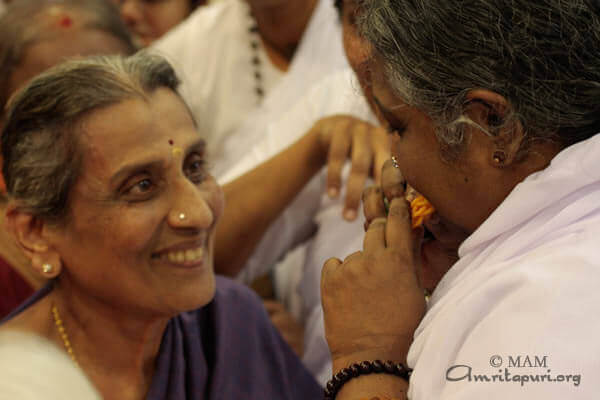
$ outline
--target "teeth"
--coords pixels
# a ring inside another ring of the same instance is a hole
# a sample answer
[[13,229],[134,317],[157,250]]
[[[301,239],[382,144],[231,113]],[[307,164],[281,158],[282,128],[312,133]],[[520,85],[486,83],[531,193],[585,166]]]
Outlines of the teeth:
[[202,258],[204,250],[200,247],[196,249],[192,249],[184,251],[175,251],[167,253],[166,257],[170,262],[179,263],[191,262],[196,261]]

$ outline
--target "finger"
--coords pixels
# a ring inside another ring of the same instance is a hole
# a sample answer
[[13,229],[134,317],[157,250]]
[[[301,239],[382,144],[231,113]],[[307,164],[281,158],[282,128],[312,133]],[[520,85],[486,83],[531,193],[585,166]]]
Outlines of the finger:
[[327,177],[327,192],[330,197],[337,197],[339,194],[341,186],[341,176],[342,170],[351,146],[351,136],[348,131],[349,127],[349,120],[343,119],[332,126],[331,141],[328,154]]
[[345,258],[343,264],[347,264],[352,262],[353,260],[362,256],[363,252],[361,251],[357,251],[353,253],[352,253]]
[[371,138],[372,136],[374,154],[373,159],[373,176],[376,184],[381,185],[382,170],[385,163],[390,157],[390,137],[387,131],[381,127],[374,127],[371,131]]
[[371,254],[381,249],[385,248],[386,242],[386,218],[377,218],[371,222],[368,228],[364,238],[363,244],[364,252],[367,254]]
[[394,167],[391,160],[387,160],[384,164],[382,171],[382,187],[384,194],[385,198],[389,201],[395,198],[400,197],[404,197],[405,187],[405,181],[403,176],[401,172],[398,168]]
[[407,260],[412,260],[414,255],[413,251],[414,247],[413,242],[411,223],[410,204],[403,198],[394,198],[391,202],[387,219],[385,235],[387,247],[397,250],[403,255],[407,257]]
[[370,169],[373,155],[368,136],[368,124],[360,123],[353,126],[352,158],[352,165],[346,188],[346,197],[344,214],[344,218],[348,220],[354,220],[357,215],[357,210],[360,204],[361,197]]
[[324,264],[321,273],[321,290],[323,290],[323,285],[327,283],[327,281],[331,276],[331,275],[342,263],[342,261],[337,258],[329,258]]
[[386,217],[386,212],[385,205],[383,199],[383,192],[379,186],[371,186],[363,191],[363,210],[366,221],[365,223],[367,227],[375,218]]

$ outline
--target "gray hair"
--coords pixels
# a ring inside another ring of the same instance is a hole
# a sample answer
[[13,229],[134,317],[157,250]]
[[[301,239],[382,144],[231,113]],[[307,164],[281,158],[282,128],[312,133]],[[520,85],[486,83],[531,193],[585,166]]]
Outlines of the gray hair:
[[[507,127],[519,121],[530,140],[554,140],[564,147],[586,139],[600,132],[600,5],[590,0],[471,0],[452,2],[433,0],[361,0],[362,12],[360,20],[361,32],[373,45],[383,63],[387,81],[395,93],[407,103],[428,114],[436,125],[436,133],[443,148],[459,150],[463,147],[465,123],[474,123],[462,115],[467,105],[466,96],[470,90],[487,89],[505,96],[512,110],[498,125]],[[486,132],[493,135],[497,130]]]
[[106,0],[19,0],[13,2],[7,7],[6,12],[0,19],[0,107],[3,109],[11,93],[8,93],[9,89],[10,78],[14,70],[19,64],[27,48],[34,44],[51,37],[56,31],[51,24],[43,21],[50,14],[55,6],[63,10],[79,12],[84,20],[83,29],[97,30],[108,34],[119,40],[129,54],[133,54],[136,48],[128,31],[120,16],[119,12],[115,5]]
[[3,162],[3,173],[9,198],[15,200],[21,209],[50,222],[60,222],[66,218],[69,194],[80,173],[84,149],[79,145],[78,134],[82,120],[93,111],[134,98],[146,99],[154,90],[165,87],[176,93],[179,81],[171,65],[162,57],[142,52],[127,58],[120,56],[101,56],[69,61],[52,68],[35,78],[11,100],[1,137]]

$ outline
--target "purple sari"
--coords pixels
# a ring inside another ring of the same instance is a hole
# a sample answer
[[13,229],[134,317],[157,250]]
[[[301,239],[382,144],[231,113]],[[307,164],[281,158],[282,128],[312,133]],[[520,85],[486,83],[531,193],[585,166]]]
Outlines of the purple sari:
[[[300,399],[304,400],[321,399],[323,395],[322,389],[305,368],[271,323],[258,297],[247,288],[228,279],[217,277],[217,288],[214,300],[206,306],[195,311],[180,314],[169,322],[163,337],[151,386],[147,396],[147,400],[230,400],[275,400]],[[35,294],[8,318],[22,311],[52,291],[52,285],[48,285]]]

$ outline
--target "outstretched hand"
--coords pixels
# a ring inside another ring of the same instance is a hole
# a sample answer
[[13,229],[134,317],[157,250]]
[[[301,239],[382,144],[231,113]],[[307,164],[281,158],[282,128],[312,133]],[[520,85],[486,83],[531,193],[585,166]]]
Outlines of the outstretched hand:
[[346,195],[343,215],[345,219],[352,220],[356,218],[361,196],[367,177],[372,176],[378,184],[381,180],[381,173],[383,165],[390,156],[389,145],[389,138],[385,129],[353,117],[344,115],[337,115],[322,119],[316,123],[313,129],[319,132],[321,140],[327,151],[327,194],[333,198],[339,196],[342,184],[342,170],[346,160],[350,158],[352,165],[346,188]]

